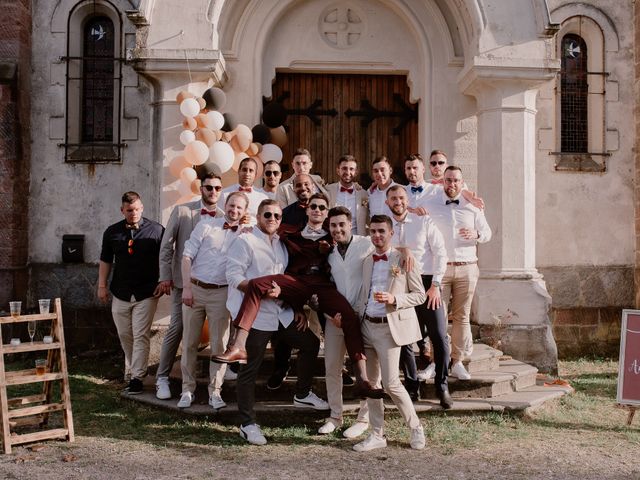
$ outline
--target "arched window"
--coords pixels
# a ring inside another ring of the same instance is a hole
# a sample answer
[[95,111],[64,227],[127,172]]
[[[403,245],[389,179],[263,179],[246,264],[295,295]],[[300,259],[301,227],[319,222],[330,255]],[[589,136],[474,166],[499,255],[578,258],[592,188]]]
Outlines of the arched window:
[[588,153],[588,88],[587,65],[587,47],[585,41],[579,36],[575,34],[566,34],[562,40],[561,75],[561,151],[565,152]]

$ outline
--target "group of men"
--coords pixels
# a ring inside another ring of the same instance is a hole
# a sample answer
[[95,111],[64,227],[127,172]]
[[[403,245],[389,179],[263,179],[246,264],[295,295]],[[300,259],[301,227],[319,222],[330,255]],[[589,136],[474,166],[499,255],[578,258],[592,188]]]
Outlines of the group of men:
[[[290,348],[297,349],[297,380],[294,406],[331,411],[318,433],[327,435],[343,425],[342,387],[345,352],[351,358],[356,379],[353,393],[363,398],[356,422],[342,433],[347,438],[359,437],[371,427],[371,433],[353,448],[360,452],[386,446],[383,427],[383,393],[390,395],[411,432],[410,446],[417,449],[425,447],[424,433],[412,402],[419,399],[419,381],[435,377],[436,393],[443,408],[453,407],[447,381],[449,374],[463,381],[471,378],[462,362],[470,356],[473,346],[469,320],[471,303],[478,278],[476,244],[488,241],[492,234],[482,211],[482,200],[466,188],[460,167],[448,166],[445,153],[433,150],[428,165],[432,180],[425,181],[426,164],[419,154],[406,156],[403,166],[409,185],[398,185],[391,179],[392,166],[386,157],[377,157],[370,166],[374,184],[367,190],[358,185],[358,163],[351,154],[339,158],[336,168],[339,181],[329,185],[312,173],[311,154],[299,148],[292,159],[293,175],[283,182],[279,162],[271,161],[264,164],[263,188],[255,187],[257,164],[251,157],[241,161],[238,171],[238,183],[223,190],[220,177],[210,173],[201,179],[201,200],[174,207],[166,228],[142,216],[142,200],[134,191],[122,195],[123,220],[109,227],[104,233],[97,294],[103,302],[108,300],[107,280],[115,258],[115,268],[111,282],[112,312],[125,355],[129,394],[142,393],[149,352],[149,330],[159,296],[172,295],[171,321],[163,343],[156,378],[156,394],[159,399],[170,400],[169,373],[181,341],[182,390],[177,407],[188,408],[194,400],[196,360],[204,318],[208,319],[211,354],[208,402],[215,411],[226,406],[220,392],[224,379],[237,379],[237,404],[242,420],[240,435],[252,444],[266,444],[254,411],[256,378],[269,342],[285,353],[276,354],[276,367],[268,386],[277,389],[287,376]],[[320,339],[324,338],[325,374],[328,402],[315,395],[311,388]],[[234,362],[241,365],[237,374],[226,367]],[[451,343],[447,334],[447,319],[452,322]],[[417,364],[414,347],[417,341],[419,352]],[[400,383],[400,368],[406,383]]]

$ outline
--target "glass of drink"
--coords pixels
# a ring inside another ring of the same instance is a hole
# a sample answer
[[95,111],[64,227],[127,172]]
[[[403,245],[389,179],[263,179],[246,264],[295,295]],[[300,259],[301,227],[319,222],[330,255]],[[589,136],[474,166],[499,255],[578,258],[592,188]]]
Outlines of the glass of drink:
[[21,310],[21,301],[11,301],[13,302],[9,302],[10,306],[10,313],[12,317],[16,317],[20,316]]
[[39,375],[44,375],[46,372],[46,360],[44,359],[39,359],[35,360],[36,371],[36,375],[41,376]]
[[28,324],[28,333],[32,344],[36,331],[36,322],[34,321],[29,321]]
[[38,299],[40,315],[41,314],[46,314],[50,313],[50,299]]
[[383,301],[381,297],[381,295],[385,290],[386,286],[383,284],[374,284],[372,287],[373,297],[376,302],[383,303]]

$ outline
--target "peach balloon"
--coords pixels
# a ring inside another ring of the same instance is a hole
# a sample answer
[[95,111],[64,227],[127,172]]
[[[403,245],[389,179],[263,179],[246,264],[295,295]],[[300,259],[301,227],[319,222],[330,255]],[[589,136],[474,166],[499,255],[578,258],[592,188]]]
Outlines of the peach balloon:
[[218,141],[216,133],[207,128],[200,128],[195,135],[196,140],[203,141],[209,148],[214,142]]
[[191,190],[191,191],[194,195],[198,195],[200,194],[200,190],[201,180],[197,178],[196,179],[192,181],[190,186]]
[[186,117],[183,121],[182,124],[183,128],[187,130],[195,130],[197,127],[197,122],[194,118],[190,117]]
[[262,161],[261,161],[259,157],[250,157],[253,158],[256,162],[257,166],[256,179],[261,179],[263,175],[264,171],[264,165]]
[[229,169],[229,170],[220,175],[222,183],[222,185],[226,187],[238,182],[238,176],[237,172],[232,169]]
[[194,165],[200,165],[206,162],[209,157],[209,148],[203,141],[195,140],[187,145],[184,151],[184,155],[189,162]]
[[191,165],[183,155],[174,157],[170,162],[169,168],[171,175],[176,178],[180,178],[180,174],[184,168],[185,168]]
[[254,143],[251,143],[249,147],[246,151],[246,153],[250,156],[254,156],[258,154],[260,149],[259,150],[258,144]]
[[193,98],[196,96],[195,95],[185,90],[178,92],[176,99],[177,103],[180,104],[186,99],[189,98]]
[[248,158],[250,156],[243,152],[239,152],[241,153],[236,153],[235,156],[233,164],[231,168],[233,170],[237,172],[239,168],[240,163],[244,158]]
[[278,146],[278,147],[283,148],[287,143],[288,139],[286,131],[284,127],[285,126],[281,126],[276,128],[270,129],[271,135],[271,143]]
[[201,114],[196,115],[195,118],[198,128],[208,128],[206,124],[206,114],[205,114],[199,113]]
[[196,99],[199,105],[201,110],[205,109],[206,105],[206,101],[201,97],[196,97]]
[[191,183],[195,180],[197,179],[197,174],[194,168],[190,167],[186,167],[188,168],[183,169],[181,173],[180,174],[180,178],[184,184],[189,186],[189,188],[191,187]]
[[249,147],[252,141],[252,133],[250,128],[245,125],[239,124],[235,130],[235,140],[236,138],[238,143],[239,151],[246,151]]

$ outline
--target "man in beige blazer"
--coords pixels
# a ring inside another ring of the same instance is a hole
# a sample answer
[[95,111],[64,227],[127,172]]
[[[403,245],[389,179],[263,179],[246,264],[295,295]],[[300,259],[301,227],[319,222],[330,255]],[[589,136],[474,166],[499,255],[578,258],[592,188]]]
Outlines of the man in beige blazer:
[[[363,284],[358,303],[358,311],[362,316],[362,331],[367,359],[367,373],[371,381],[377,384],[382,380],[385,390],[393,400],[411,432],[410,446],[414,449],[422,449],[425,445],[424,431],[408,393],[400,381],[398,368],[401,346],[415,342],[422,337],[414,306],[424,303],[426,296],[419,272],[415,268],[408,272],[402,265],[401,253],[391,247],[393,232],[392,220],[387,215],[373,215],[370,224],[370,234],[375,251],[363,261]],[[386,447],[387,443],[384,434],[384,405],[381,399],[376,400],[368,399],[369,416],[372,432],[366,439],[352,447],[357,451],[366,451]]]
[[311,177],[315,189],[312,193],[322,193],[328,196],[325,186],[324,180],[318,175],[313,175],[310,173],[312,166],[312,162],[310,152],[306,149],[300,148],[295,151],[292,161],[292,166],[295,173],[286,180],[281,182],[276,193],[276,198],[282,209],[297,201],[297,198],[293,189],[293,181],[296,176],[301,174],[305,174]]
[[327,185],[326,189],[328,193],[329,205],[332,208],[338,206],[344,206],[350,211],[353,220],[352,225],[352,234],[365,236],[367,234],[366,227],[366,223],[368,219],[368,195],[366,190],[364,189],[355,181],[358,174],[358,165],[353,155],[343,155],[338,161],[337,169],[336,170],[340,180],[338,182]]
[[160,399],[166,400],[171,398],[168,378],[179,346],[182,338],[183,327],[182,320],[182,291],[183,283],[181,273],[181,264],[185,243],[189,238],[197,223],[204,219],[210,219],[224,216],[224,211],[217,206],[222,188],[222,183],[219,176],[209,172],[202,180],[201,191],[201,199],[196,201],[178,205],[171,212],[160,247],[159,268],[159,278],[161,291],[171,296],[172,307],[170,323],[161,347],[160,359],[156,377],[156,396]]

